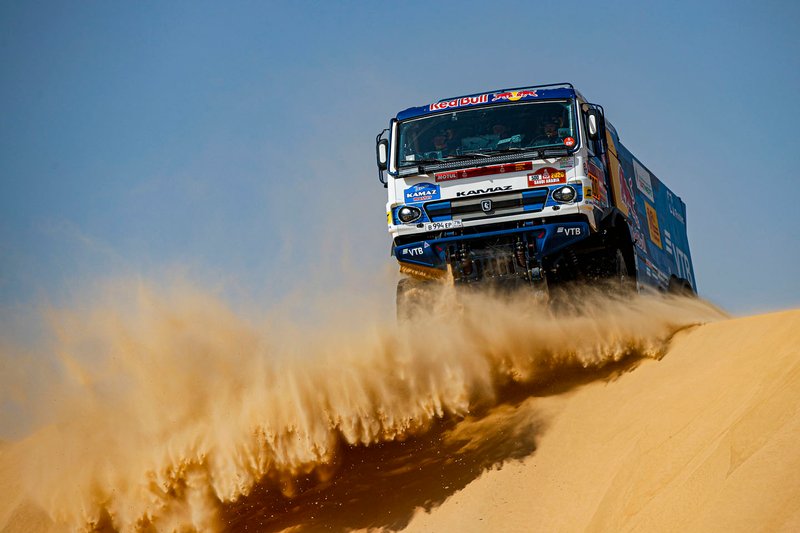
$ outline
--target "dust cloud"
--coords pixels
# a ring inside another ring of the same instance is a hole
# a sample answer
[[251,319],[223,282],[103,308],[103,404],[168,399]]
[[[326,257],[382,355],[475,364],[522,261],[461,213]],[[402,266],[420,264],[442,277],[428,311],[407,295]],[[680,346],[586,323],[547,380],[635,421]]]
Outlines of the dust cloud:
[[[343,305],[329,299],[307,303],[321,319],[313,323],[290,322],[276,314],[262,321],[244,320],[220,300],[197,289],[164,290],[133,283],[109,292],[104,299],[79,309],[49,312],[55,340],[52,350],[59,363],[55,371],[38,373],[38,383],[24,381],[26,359],[5,351],[0,362],[17,378],[14,399],[2,398],[39,425],[27,437],[0,445],[0,525],[12,531],[78,529],[215,531],[227,528],[224,509],[246,500],[255,487],[290,502],[310,486],[324,485],[337,477],[352,450],[374,448],[390,442],[428,443],[442,422],[473,420],[444,434],[461,444],[450,449],[455,454],[491,441],[489,422],[480,418],[481,409],[498,405],[508,387],[557,382],[572,369],[599,370],[630,358],[659,357],[671,337],[682,328],[722,318],[724,314],[701,300],[646,294],[617,299],[593,293],[572,294],[571,305],[550,307],[526,295],[455,294],[445,287],[432,308],[411,321],[397,323],[393,315],[358,312],[357,297]],[[416,459],[409,455],[398,468],[408,468]],[[510,418],[509,431],[525,425]],[[25,386],[38,392],[33,396],[19,393]]]

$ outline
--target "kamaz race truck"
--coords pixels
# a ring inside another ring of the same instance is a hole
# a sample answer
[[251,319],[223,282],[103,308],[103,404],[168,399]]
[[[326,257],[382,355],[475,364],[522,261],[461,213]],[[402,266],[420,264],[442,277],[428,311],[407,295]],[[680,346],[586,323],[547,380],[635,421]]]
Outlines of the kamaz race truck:
[[450,276],[456,285],[486,284],[525,285],[546,289],[569,281],[608,278],[639,287],[649,285],[665,291],[695,292],[696,288],[687,237],[685,204],[621,144],[616,130],[605,118],[602,106],[588,102],[570,83],[563,83],[492,91],[446,99],[400,112],[376,138],[379,179],[388,190],[387,223],[393,242],[392,251],[405,275],[398,285],[398,307],[409,289]]

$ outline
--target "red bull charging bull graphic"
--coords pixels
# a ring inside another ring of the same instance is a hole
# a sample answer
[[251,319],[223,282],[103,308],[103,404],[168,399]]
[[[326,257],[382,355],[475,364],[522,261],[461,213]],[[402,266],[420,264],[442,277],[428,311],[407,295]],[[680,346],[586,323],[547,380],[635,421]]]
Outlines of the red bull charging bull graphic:
[[494,94],[492,98],[492,102],[496,102],[505,100],[510,101],[517,101],[522,99],[528,97],[534,98],[538,96],[536,90],[520,90],[518,91],[513,91],[505,92]]

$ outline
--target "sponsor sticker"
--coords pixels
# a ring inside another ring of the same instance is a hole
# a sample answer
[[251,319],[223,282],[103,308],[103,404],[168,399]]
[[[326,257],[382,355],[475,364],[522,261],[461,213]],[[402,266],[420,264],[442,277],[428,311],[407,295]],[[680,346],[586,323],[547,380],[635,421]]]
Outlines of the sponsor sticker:
[[671,236],[670,232],[666,229],[664,229],[663,234],[664,239],[664,243],[666,247],[666,251],[671,255],[673,255],[673,245],[671,241]]
[[531,174],[527,175],[529,187],[534,187],[561,184],[566,183],[566,171],[550,167],[544,167]]
[[596,199],[601,202],[605,202],[606,198],[606,189],[603,180],[601,180],[602,172],[600,168],[590,161],[588,165],[588,170],[587,174],[592,184],[593,194]]
[[650,173],[634,159],[633,162],[634,172],[636,179],[637,187],[651,202],[655,202]]
[[505,186],[490,187],[465,191],[460,191],[456,193],[456,197],[461,197],[491,193],[496,192],[510,191],[513,190],[512,185],[503,185]]
[[[596,176],[590,173],[588,176],[592,184],[589,188],[588,186],[589,191],[598,191],[599,193],[599,182]],[[593,194],[586,193],[588,194],[585,196],[593,196]]]
[[528,161],[529,162],[510,163],[498,165],[457,170],[438,173],[435,174],[435,181],[440,182],[456,180],[488,175],[529,170],[533,168],[532,162]]
[[409,255],[413,257],[417,256],[421,256],[424,252],[424,250],[422,246],[417,246],[419,247],[409,248],[404,248],[402,251],[402,255]]
[[479,96],[457,98],[457,99],[430,104],[429,109],[431,111],[442,110],[452,108],[482,104],[488,102],[489,94],[484,94]]
[[645,203],[647,215],[647,219],[650,238],[653,243],[660,248],[663,248],[662,243],[659,226],[657,212],[649,203]]
[[580,236],[582,233],[582,229],[579,227],[565,227],[559,226],[556,231],[556,233],[563,234],[566,236]]
[[510,101],[517,101],[528,96],[533,98],[538,97],[537,90],[520,90],[518,91],[512,91],[500,93],[493,94],[492,102],[495,102],[503,100]]
[[694,280],[691,269],[691,265],[688,254],[683,251],[676,245],[674,245],[674,256],[676,263],[677,271],[680,277],[682,277],[688,280],[694,284]]
[[404,193],[405,202],[407,203],[422,202],[439,199],[440,197],[440,187],[437,185],[429,183],[419,183],[405,190]]
[[675,208],[674,199],[675,199],[672,193],[667,189],[667,196],[668,200],[669,210],[672,216],[683,225],[685,225],[685,221],[684,217],[676,207]]
[[574,168],[575,164],[574,161],[574,157],[566,157],[559,160],[559,165],[558,165],[560,169],[568,170]]

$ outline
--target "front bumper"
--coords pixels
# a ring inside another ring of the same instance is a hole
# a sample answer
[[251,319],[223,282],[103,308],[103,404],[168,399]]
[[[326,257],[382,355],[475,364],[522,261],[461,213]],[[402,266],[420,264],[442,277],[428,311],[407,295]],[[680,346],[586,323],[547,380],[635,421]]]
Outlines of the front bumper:
[[401,263],[445,270],[448,264],[448,259],[453,257],[458,250],[466,247],[473,249],[490,250],[494,246],[506,246],[510,244],[522,243],[528,257],[540,263],[547,257],[555,254],[584,240],[590,236],[590,227],[587,221],[564,221],[462,235],[458,235],[434,239],[421,240],[396,246],[393,251],[396,258]]

